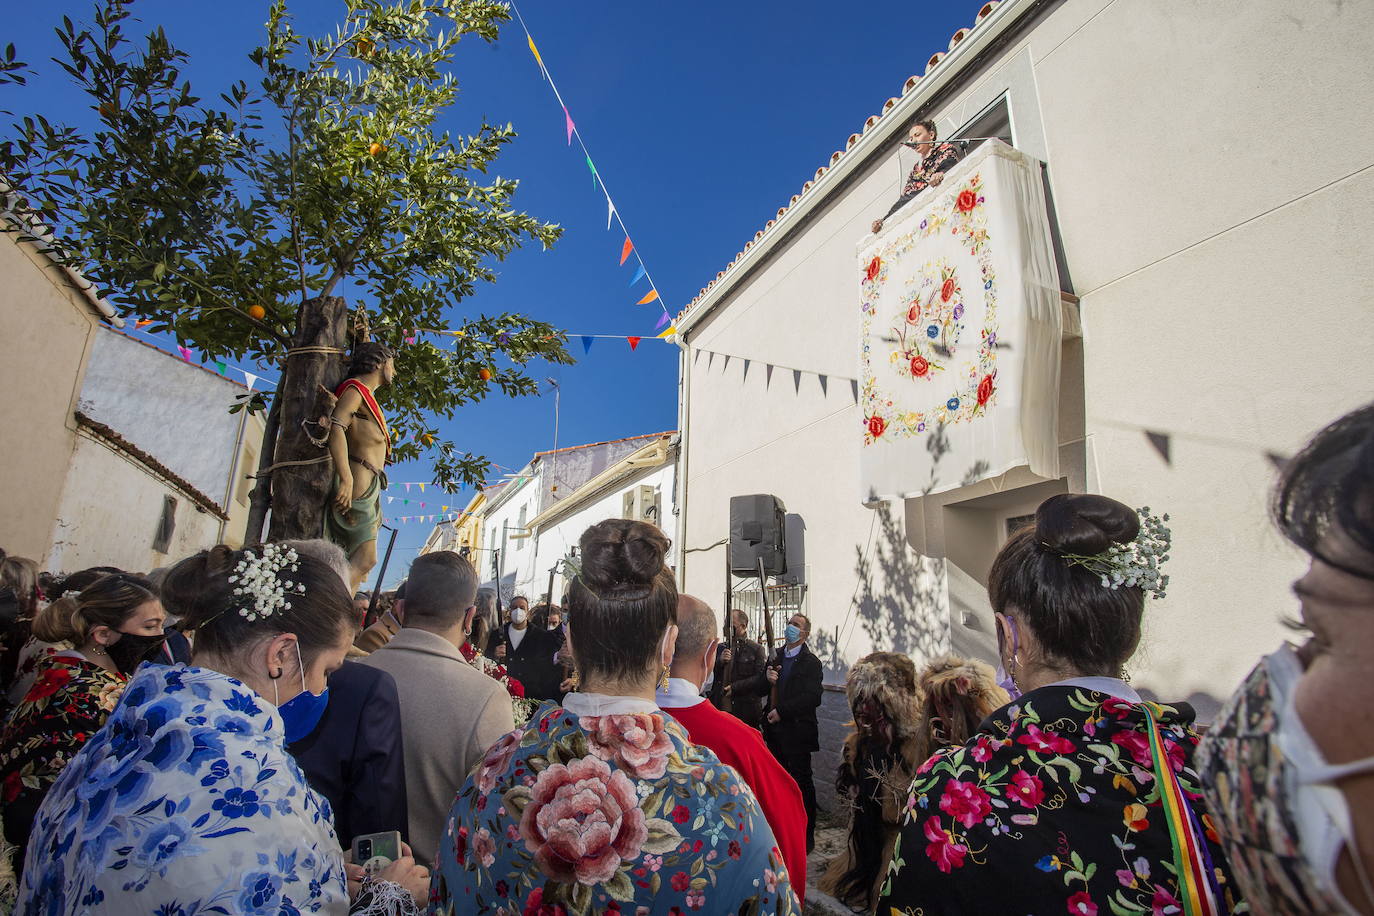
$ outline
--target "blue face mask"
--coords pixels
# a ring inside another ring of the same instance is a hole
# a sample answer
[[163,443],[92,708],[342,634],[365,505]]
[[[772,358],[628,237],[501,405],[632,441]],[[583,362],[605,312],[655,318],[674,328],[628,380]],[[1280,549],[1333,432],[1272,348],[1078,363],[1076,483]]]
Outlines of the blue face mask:
[[790,644],[796,643],[800,640],[801,632],[800,628],[794,624],[788,624],[784,632],[786,641]]
[[[328,687],[319,695],[309,692],[305,682],[303,665],[298,643],[296,647],[302,686],[301,692],[283,704],[278,704],[278,711],[283,724],[285,743],[289,745],[306,737],[314,731],[323,715],[328,704]],[[277,685],[274,680],[274,693]]]

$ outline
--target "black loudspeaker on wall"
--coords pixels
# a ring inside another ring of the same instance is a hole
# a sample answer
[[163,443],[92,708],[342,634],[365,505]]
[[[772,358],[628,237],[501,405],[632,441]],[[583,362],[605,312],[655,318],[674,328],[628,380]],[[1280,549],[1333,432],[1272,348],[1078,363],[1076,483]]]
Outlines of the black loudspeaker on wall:
[[733,496],[730,501],[730,560],[732,572],[738,576],[758,576],[758,560],[763,559],[765,575],[780,576],[787,572],[785,540],[785,507],[777,497],[767,494]]

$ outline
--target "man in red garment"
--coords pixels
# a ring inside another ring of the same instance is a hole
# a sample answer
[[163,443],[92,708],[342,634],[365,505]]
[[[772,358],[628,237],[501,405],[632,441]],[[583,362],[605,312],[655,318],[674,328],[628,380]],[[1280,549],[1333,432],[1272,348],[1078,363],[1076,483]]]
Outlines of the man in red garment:
[[712,750],[722,762],[734,768],[753,791],[776,838],[794,890],[803,902],[806,885],[806,846],[807,818],[800,789],[794,779],[782,768],[757,731],[716,707],[700,694],[708,674],[713,671],[719,641],[716,618],[712,609],[698,598],[680,594],[677,606],[678,635],[667,689],[657,692],[658,706],[674,717],[687,731],[693,743]]

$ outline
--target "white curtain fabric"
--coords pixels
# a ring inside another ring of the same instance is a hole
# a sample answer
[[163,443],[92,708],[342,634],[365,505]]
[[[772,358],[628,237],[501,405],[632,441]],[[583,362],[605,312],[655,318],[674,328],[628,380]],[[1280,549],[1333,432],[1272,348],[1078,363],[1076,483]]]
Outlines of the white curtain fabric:
[[858,251],[862,329],[860,364],[862,422],[861,499],[867,504],[949,491],[1024,465],[1041,478],[1058,478],[1057,408],[1060,371],[1061,300],[1038,161],[997,141],[988,141],[952,169],[939,187],[928,189],[892,217],[879,234],[864,239]]

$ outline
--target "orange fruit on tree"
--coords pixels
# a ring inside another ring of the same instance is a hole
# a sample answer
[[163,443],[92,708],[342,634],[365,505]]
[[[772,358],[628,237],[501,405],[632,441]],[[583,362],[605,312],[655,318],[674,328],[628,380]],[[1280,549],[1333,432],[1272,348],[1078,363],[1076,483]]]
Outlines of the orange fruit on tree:
[[354,47],[355,54],[359,57],[370,57],[375,47],[374,42],[366,38],[361,37],[355,40]]
[[261,321],[265,316],[265,310],[263,306],[254,303],[247,308],[247,313],[251,319]]
[[100,103],[98,107],[99,113],[108,119],[112,119],[116,117],[118,110],[114,103],[108,101]]
[[380,142],[373,142],[368,146],[368,151],[371,156],[375,157],[381,154],[386,149]]
[[488,368],[484,367],[478,370],[478,376],[483,382],[490,380],[492,377],[492,371]]
[[430,434],[425,434],[423,437],[423,443],[427,446],[432,445],[435,440],[434,436]]

